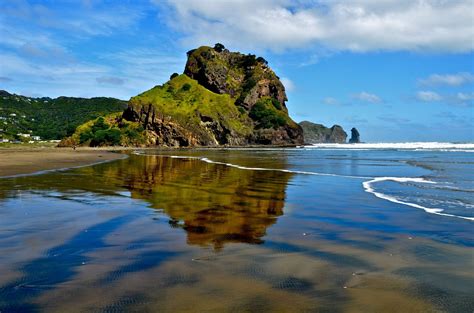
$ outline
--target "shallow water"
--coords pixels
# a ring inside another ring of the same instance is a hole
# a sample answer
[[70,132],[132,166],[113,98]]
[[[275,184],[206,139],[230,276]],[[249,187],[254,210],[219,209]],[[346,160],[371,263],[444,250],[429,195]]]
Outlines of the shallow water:
[[[329,149],[298,149],[147,151],[133,154],[127,159],[94,166],[34,176],[0,179],[0,312],[107,312],[112,311],[199,312],[470,312],[474,309],[473,232],[473,162],[470,151],[354,150]],[[363,184],[375,180],[367,190]]]

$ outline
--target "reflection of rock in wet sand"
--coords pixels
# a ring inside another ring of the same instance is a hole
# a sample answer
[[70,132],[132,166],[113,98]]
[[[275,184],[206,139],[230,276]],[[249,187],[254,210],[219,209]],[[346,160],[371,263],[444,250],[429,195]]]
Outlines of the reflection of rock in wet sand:
[[[146,200],[152,207],[165,213],[170,217],[169,226],[186,230],[188,243],[203,246],[212,246],[217,250],[222,248],[227,242],[242,242],[254,244],[263,243],[262,238],[266,233],[266,229],[275,223],[277,217],[283,214],[286,186],[292,174],[288,173],[265,171],[246,171],[219,165],[209,164],[197,160],[183,159],[155,156],[132,156],[128,159],[117,162],[112,165],[107,164],[75,170],[69,175],[60,175],[50,174],[39,176],[23,177],[15,192],[9,189],[1,198],[9,198],[21,190],[57,190],[62,194],[57,196],[65,200],[76,201],[75,193],[79,190],[87,190],[94,193],[116,195],[122,186],[130,191],[132,198]],[[272,161],[271,167],[284,168],[283,159]],[[91,180],[84,180],[84,177],[95,177]],[[3,189],[0,184],[0,193]]]
[[286,184],[292,174],[286,173],[244,171],[223,166],[207,164],[197,160],[187,160],[153,156],[142,157],[132,159],[122,165],[127,169],[126,187],[130,189],[133,197],[144,199],[150,202],[154,208],[162,210],[170,217],[170,226],[185,229],[188,236],[188,243],[200,245],[211,245],[216,249],[222,248],[225,243],[230,242],[261,243],[268,227],[275,223],[275,218],[283,214]]

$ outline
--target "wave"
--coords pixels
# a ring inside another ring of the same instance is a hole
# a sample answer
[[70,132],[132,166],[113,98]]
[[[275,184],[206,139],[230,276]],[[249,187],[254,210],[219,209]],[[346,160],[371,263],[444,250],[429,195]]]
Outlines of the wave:
[[453,217],[470,220],[474,220],[474,217],[460,216],[446,213],[442,213],[445,209],[435,208],[430,208],[422,206],[418,204],[402,201],[394,197],[375,191],[373,187],[374,183],[386,181],[392,181],[401,183],[410,182],[422,183],[431,184],[436,184],[436,182],[431,181],[421,178],[395,177],[378,177],[368,181],[362,183],[365,191],[372,194],[378,198],[386,200],[391,202],[405,205],[424,210],[425,212],[438,215],[445,216]]
[[[376,177],[356,176],[342,175],[326,173],[281,169],[271,168],[248,167],[230,163],[214,161],[204,157],[170,155],[156,155],[154,156],[166,157],[176,159],[180,159],[197,160],[211,164],[214,164],[226,166],[243,170],[258,171],[272,171],[306,175],[325,176],[349,178],[356,179],[370,179],[362,183],[365,192],[372,194],[378,198],[386,200],[390,202],[404,205],[424,210],[427,213],[470,220],[474,221],[474,217],[459,216],[454,214],[442,213],[445,209],[435,208],[429,208],[413,203],[402,201],[394,197],[375,191],[372,184],[385,181],[392,181],[400,183],[413,182],[431,184],[437,184],[436,182],[430,181],[423,178],[397,177]],[[146,154],[139,151],[134,151],[133,154],[140,155],[153,155],[151,154]]]
[[368,143],[346,144],[329,144],[327,143],[315,144],[303,146],[303,148],[307,148],[311,149],[315,148],[334,149],[339,149],[362,150],[385,149],[397,149],[404,150],[423,151],[427,150],[440,151],[467,152],[474,152],[474,143],[459,143],[437,142],[405,142],[403,143]]

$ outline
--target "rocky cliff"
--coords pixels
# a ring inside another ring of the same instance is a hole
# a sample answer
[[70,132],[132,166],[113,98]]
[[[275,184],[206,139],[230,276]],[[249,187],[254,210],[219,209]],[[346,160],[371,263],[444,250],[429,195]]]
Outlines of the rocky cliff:
[[299,123],[303,130],[305,141],[305,143],[311,144],[318,143],[346,143],[347,134],[340,125],[333,125],[330,129],[321,124],[316,124],[308,121],[304,121]]
[[168,82],[161,86],[157,86],[131,99],[123,115],[124,120],[141,123],[146,132],[147,144],[179,147],[188,146],[214,146],[227,145],[238,146],[256,144],[291,145],[303,143],[303,132],[300,126],[289,117],[285,102],[287,98],[283,84],[263,58],[229,51],[218,44],[213,48],[204,46],[188,52],[188,58],[183,75],[174,74]]

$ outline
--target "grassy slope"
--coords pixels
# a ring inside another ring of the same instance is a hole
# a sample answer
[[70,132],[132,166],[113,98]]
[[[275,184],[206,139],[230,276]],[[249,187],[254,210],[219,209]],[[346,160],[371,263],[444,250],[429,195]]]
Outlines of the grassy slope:
[[174,78],[162,86],[157,86],[131,99],[130,102],[133,105],[147,105],[152,103],[158,111],[162,113],[164,117],[168,116],[175,120],[185,127],[190,128],[199,127],[201,120],[199,115],[209,117],[220,122],[226,127],[241,135],[247,135],[251,133],[252,129],[252,123],[245,112],[240,112],[235,104],[235,100],[226,94],[217,94],[212,92],[200,85],[194,80],[183,74]]

